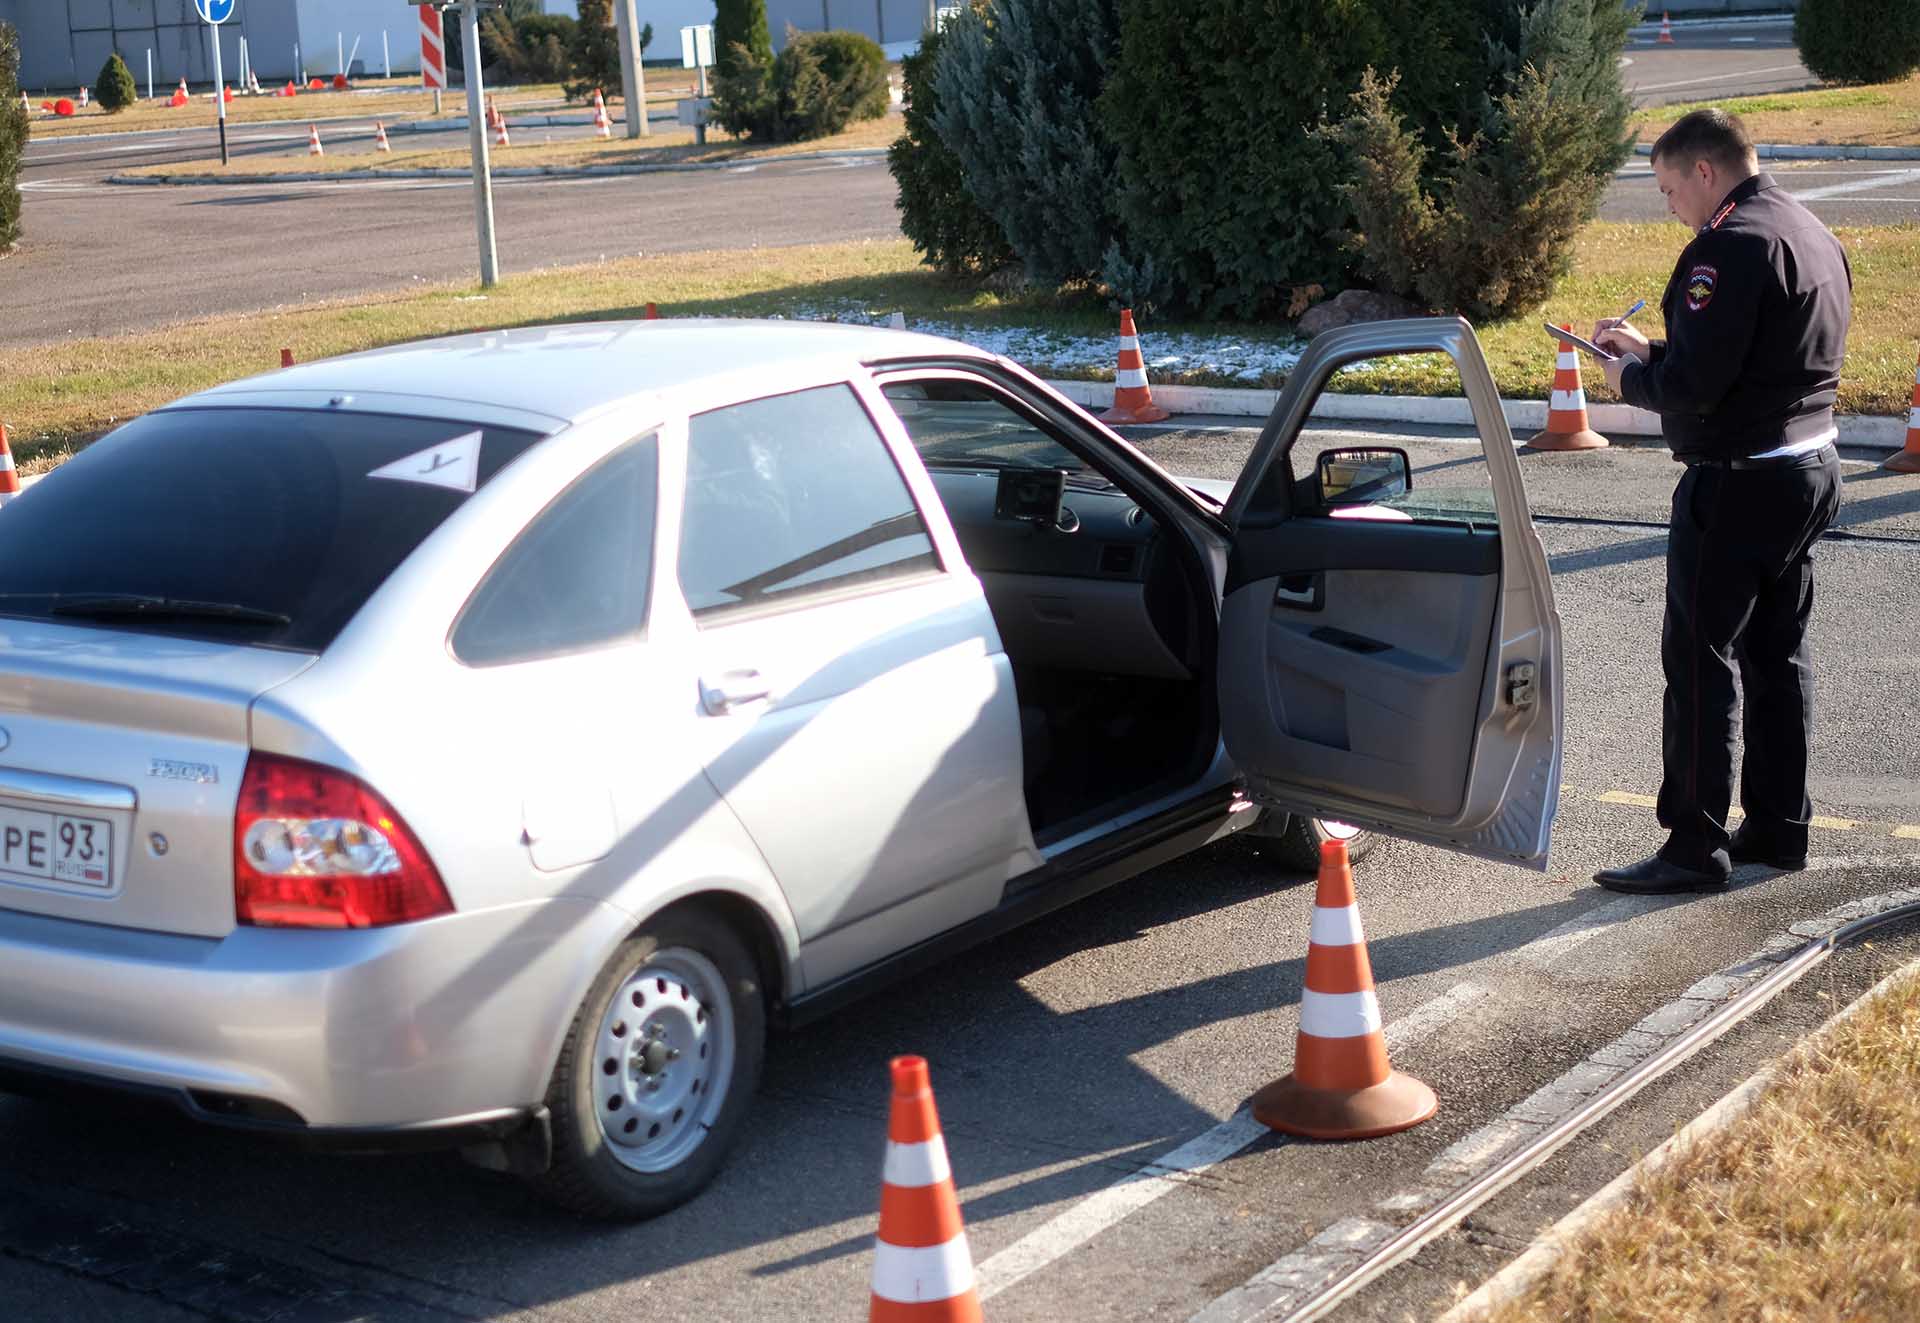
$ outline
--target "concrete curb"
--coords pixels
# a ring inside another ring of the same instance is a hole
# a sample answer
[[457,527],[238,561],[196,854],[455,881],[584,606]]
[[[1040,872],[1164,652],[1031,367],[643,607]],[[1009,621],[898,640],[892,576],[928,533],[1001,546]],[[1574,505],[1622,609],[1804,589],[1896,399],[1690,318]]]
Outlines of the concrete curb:
[[[1796,1049],[1754,1074],[1545,1231],[1527,1250],[1440,1317],[1437,1323],[1476,1323],[1495,1308],[1523,1297],[1542,1281],[1573,1243],[1606,1215],[1626,1202],[1642,1181],[1732,1125],[1755,1105],[1774,1083],[1783,1065],[1802,1048]],[[1866,993],[1825,1022],[1806,1042],[1817,1041],[1886,994],[1895,982],[1911,974],[1920,964],[1914,961],[1884,978]]]
[[[1820,160],[1920,160],[1920,147],[1774,144],[1756,144],[1756,152],[1761,159]],[[1651,157],[1651,144],[1636,144],[1634,149],[1637,156]]]
[[[1463,397],[1415,397],[1333,393],[1320,396],[1312,416],[1319,420],[1407,423],[1452,426],[1471,426],[1471,407]],[[1153,387],[1154,401],[1176,413],[1265,418],[1271,413],[1281,392],[1274,390],[1220,388],[1169,385]],[[1903,449],[1908,419],[1904,416],[1841,415],[1838,420],[1841,447],[1893,451]],[[1604,435],[1658,438],[1661,434],[1658,415],[1623,404],[1588,404],[1591,427]],[[1111,406],[1114,387],[1110,382],[1052,380],[1047,383],[1081,406],[1100,411]],[[1515,400],[1503,402],[1509,427],[1520,437],[1545,429],[1548,410],[1547,401]]]
[[[1670,26],[1675,29],[1696,28],[1715,26],[1773,24],[1792,21],[1795,15],[1790,11],[1779,11],[1770,13],[1734,15],[1715,17],[1686,18],[1671,21]],[[1661,22],[1651,19],[1644,19],[1638,27],[1657,33]]]
[[[118,185],[230,185],[257,186],[290,182],[348,182],[399,179],[471,179],[471,169],[451,167],[430,169],[374,169],[327,172],[305,171],[258,175],[167,174],[163,175],[109,175],[105,182]],[[730,161],[603,166],[494,167],[490,172],[494,178],[537,177],[598,177],[738,169],[745,165],[884,156],[886,148],[876,148],[742,158]]]
[[[308,117],[304,119],[229,121],[230,130],[298,125],[296,123],[327,124],[370,122],[378,115],[361,114]],[[45,144],[179,134],[181,127],[77,134],[64,134],[36,139]],[[590,125],[595,121],[591,112],[573,112],[568,114],[529,116],[525,120],[509,118],[509,128],[533,126]],[[469,121],[463,116],[388,124],[388,133],[464,129]],[[650,114],[648,122],[677,123],[676,114]],[[624,116],[615,116],[610,105],[609,114],[616,126],[624,123]],[[183,126],[188,129],[208,127],[200,122]]]

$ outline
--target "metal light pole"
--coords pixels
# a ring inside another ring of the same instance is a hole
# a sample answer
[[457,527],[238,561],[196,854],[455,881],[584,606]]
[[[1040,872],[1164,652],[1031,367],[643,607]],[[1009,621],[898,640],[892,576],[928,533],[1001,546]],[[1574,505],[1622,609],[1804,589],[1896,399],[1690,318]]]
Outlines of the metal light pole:
[[479,0],[461,0],[461,17],[470,139],[472,158],[482,288],[492,288],[498,281],[498,266],[495,240],[490,170],[490,159],[481,72],[482,57],[479,33]]
[[619,41],[623,93],[626,111],[627,137],[631,138],[651,136],[645,100],[645,85],[635,0],[617,0],[615,10]]

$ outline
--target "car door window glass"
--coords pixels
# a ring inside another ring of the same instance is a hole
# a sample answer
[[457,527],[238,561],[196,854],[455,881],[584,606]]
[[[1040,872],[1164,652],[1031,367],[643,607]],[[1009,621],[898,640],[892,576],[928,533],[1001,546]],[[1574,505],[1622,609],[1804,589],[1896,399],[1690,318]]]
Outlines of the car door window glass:
[[784,603],[790,599],[939,570],[939,560],[915,502],[881,435],[850,386],[836,385],[731,406],[695,416],[689,422],[687,486],[679,558],[680,586],[695,617]]
[[[1445,355],[1391,355],[1341,368],[1330,377],[1308,424],[1286,454],[1293,481],[1293,513],[1301,516],[1461,525],[1497,535],[1497,519],[1490,474],[1471,428],[1447,429],[1439,436],[1382,438],[1356,434],[1352,425],[1321,413],[1325,399],[1356,383],[1374,381],[1391,366],[1404,365],[1405,371],[1421,370],[1425,382],[1437,378],[1448,384],[1432,388],[1439,394],[1465,395],[1457,370]],[[1407,449],[1412,463],[1410,489],[1370,503],[1321,501],[1316,474],[1319,458],[1324,451],[1362,447],[1378,443]]]
[[651,436],[627,447],[580,478],[533,521],[480,584],[456,625],[451,643],[456,657],[470,665],[501,664],[594,647],[636,637],[643,631],[648,607],[657,481],[657,448]]
[[933,468],[941,465],[980,468],[1026,467],[1075,471],[1088,467],[1083,460],[1028,419],[1007,405],[984,385],[945,378],[885,384],[882,390],[907,430],[923,462]]

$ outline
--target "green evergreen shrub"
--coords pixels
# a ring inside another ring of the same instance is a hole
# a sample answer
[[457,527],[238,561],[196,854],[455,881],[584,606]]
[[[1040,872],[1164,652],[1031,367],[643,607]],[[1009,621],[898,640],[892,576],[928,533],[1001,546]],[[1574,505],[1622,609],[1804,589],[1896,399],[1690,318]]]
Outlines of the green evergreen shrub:
[[1800,0],[1794,19],[1794,37],[1803,63],[1820,78],[1829,82],[1873,83],[1904,79],[1920,68],[1920,0]]
[[714,24],[715,72],[722,80],[742,73],[743,59],[732,54],[736,45],[745,49],[744,63],[772,66],[773,52],[764,0],[717,0]]
[[[568,51],[569,79],[562,90],[570,100],[585,100],[597,89],[607,96],[619,95],[623,86],[618,36],[611,0],[578,0],[578,18],[573,28]],[[639,36],[640,49],[643,53],[652,42],[652,25],[643,24]]]
[[1116,190],[1118,152],[1098,111],[1099,98],[1119,48],[1119,0],[994,0],[982,10],[960,13],[949,23],[932,76],[938,104],[931,120],[941,140],[960,162],[969,193],[1005,236],[1033,281],[1052,284],[1098,278],[1113,253],[1122,284],[1138,284],[1138,273],[1124,263],[1125,245]]
[[901,227],[926,264],[950,275],[981,275],[1013,262],[1015,255],[998,225],[969,195],[959,158],[941,141],[933,123],[940,104],[932,76],[947,35],[943,29],[923,33],[918,51],[901,61],[904,90],[904,132],[888,149],[889,168],[897,184]]
[[10,23],[0,22],[0,253],[10,249],[20,238],[21,197],[18,186],[18,175],[24,149],[30,133],[28,114],[24,106],[18,81],[19,51],[17,32]]
[[739,42],[732,47],[732,74],[719,78],[714,97],[714,117],[728,132],[763,142],[805,141],[838,133],[857,117],[871,118],[885,113],[888,99],[886,59],[878,44],[861,34],[839,31],[799,33],[790,28],[785,48],[769,64]]
[[1361,274],[1390,292],[1475,319],[1509,318],[1540,304],[1571,264],[1573,238],[1596,213],[1605,188],[1631,147],[1626,125],[1631,108],[1617,71],[1630,17],[1614,0],[1542,0],[1527,11],[1510,11],[1488,36],[1488,67],[1495,88],[1469,122],[1451,131],[1438,161],[1393,105],[1394,79],[1368,74],[1353,99],[1352,112],[1322,138],[1341,145],[1350,176],[1340,191],[1356,216],[1351,246]]
[[111,114],[138,103],[138,92],[132,73],[120,55],[116,52],[110,54],[98,74],[92,96],[107,113]]

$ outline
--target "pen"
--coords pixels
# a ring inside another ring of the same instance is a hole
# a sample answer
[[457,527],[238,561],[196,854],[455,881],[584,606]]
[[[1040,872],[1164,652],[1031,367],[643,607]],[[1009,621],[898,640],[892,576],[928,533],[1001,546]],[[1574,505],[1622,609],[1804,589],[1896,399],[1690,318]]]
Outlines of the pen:
[[1645,299],[1639,299],[1613,323],[1617,326],[1625,324],[1628,320],[1645,306]]

